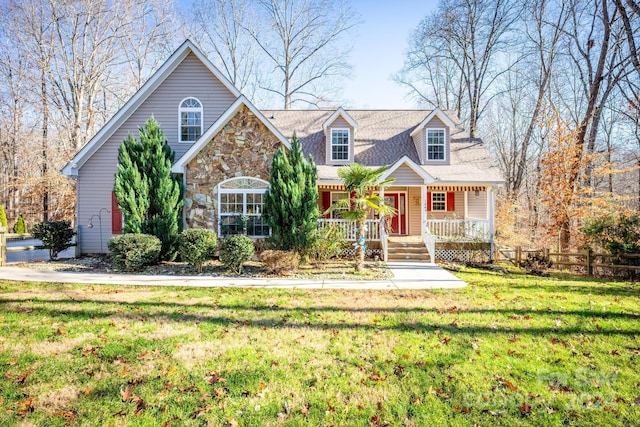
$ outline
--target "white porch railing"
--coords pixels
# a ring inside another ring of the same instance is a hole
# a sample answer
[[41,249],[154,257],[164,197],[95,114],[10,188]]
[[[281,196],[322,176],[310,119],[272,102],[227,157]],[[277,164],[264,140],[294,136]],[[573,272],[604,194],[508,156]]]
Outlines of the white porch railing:
[[490,230],[490,225],[488,220],[464,220],[448,219],[446,220],[426,220],[426,231],[433,235],[437,241],[478,241],[487,242],[492,240],[492,234]]
[[428,227],[424,227],[423,230],[423,236],[422,234],[423,241],[429,253],[431,263],[435,263],[435,250],[436,238],[430,232]]
[[[318,220],[318,226],[319,230],[330,227],[334,227],[338,229],[345,238],[346,240],[355,241],[357,236],[355,222],[350,220],[340,219],[325,219],[323,218]],[[380,241],[380,222],[376,219],[370,219],[365,222],[367,228],[366,237],[368,241]]]

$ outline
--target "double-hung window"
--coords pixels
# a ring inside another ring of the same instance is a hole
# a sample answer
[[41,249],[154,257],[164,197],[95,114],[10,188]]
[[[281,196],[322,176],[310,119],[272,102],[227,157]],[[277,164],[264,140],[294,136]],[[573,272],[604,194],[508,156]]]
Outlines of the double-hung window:
[[195,98],[186,98],[181,103],[179,109],[180,122],[179,137],[180,142],[194,142],[202,135],[203,129],[203,107],[199,100]]
[[427,142],[427,160],[445,160],[445,129],[427,129],[426,144]]
[[447,197],[447,193],[443,192],[435,192],[431,193],[432,200],[431,201],[431,210],[434,211],[445,211],[447,210],[446,201]]
[[331,161],[348,161],[349,159],[350,137],[349,133],[349,129],[331,129]]

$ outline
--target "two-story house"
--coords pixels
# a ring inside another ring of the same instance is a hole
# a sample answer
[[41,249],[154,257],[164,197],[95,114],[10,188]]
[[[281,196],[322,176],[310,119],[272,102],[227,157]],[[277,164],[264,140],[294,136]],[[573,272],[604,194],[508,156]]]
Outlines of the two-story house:
[[[287,147],[294,132],[301,142],[305,153],[313,155],[318,167],[319,204],[322,212],[340,198],[349,197],[336,173],[340,167],[355,162],[370,166],[390,165],[386,177],[395,178],[393,185],[385,190],[384,201],[397,209],[397,215],[388,219],[371,218],[369,222],[369,247],[390,259],[463,258],[465,241],[488,252],[491,248],[494,232],[494,190],[503,180],[487,149],[479,139],[470,139],[450,112],[438,110],[293,110],[260,111],[237,90],[191,42],[186,41],[63,169],[64,174],[76,180],[78,237],[81,253],[105,253],[108,238],[121,232],[122,217],[112,192],[117,165],[117,148],[129,133],[137,136],[137,130],[152,114],[160,124],[177,158],[171,171],[182,176],[185,187],[184,227],[209,227],[223,236],[245,227],[248,235],[258,238],[268,236],[270,231],[262,220],[263,195],[267,189],[272,156],[282,146]],[[319,220],[319,227],[338,224],[348,238],[353,238],[352,228],[335,212]],[[98,228],[92,220],[97,215],[101,221]]]

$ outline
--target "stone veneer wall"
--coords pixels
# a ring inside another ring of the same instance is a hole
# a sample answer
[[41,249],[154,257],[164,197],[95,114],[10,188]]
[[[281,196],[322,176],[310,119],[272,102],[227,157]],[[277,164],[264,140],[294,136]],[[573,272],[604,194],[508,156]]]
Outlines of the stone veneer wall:
[[217,233],[217,184],[229,178],[246,176],[260,178],[268,182],[273,155],[281,145],[279,139],[244,105],[236,114],[191,161],[186,168],[185,205],[187,228],[203,228],[214,229]]

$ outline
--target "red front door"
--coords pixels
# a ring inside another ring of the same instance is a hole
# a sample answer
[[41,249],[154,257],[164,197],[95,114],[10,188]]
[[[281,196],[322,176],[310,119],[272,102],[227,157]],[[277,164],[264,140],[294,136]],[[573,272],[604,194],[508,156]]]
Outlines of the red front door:
[[391,206],[396,209],[396,214],[391,219],[391,230],[388,232],[393,235],[406,235],[406,211],[405,207],[406,201],[406,195],[403,193],[385,193],[384,200],[385,205]]

